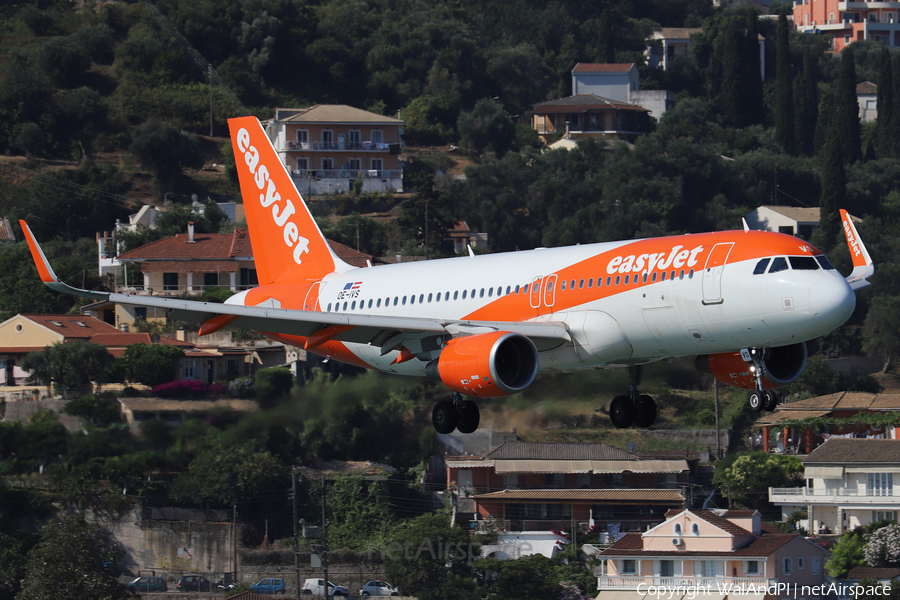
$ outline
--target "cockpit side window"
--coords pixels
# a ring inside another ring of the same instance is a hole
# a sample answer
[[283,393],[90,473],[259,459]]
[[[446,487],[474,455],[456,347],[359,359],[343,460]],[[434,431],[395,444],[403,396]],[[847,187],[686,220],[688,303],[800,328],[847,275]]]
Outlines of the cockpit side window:
[[769,273],[773,273],[783,271],[788,269],[788,264],[786,258],[782,257],[777,257],[773,259],[772,264],[769,270]]
[[818,270],[819,266],[818,264],[812,256],[791,256],[789,259],[792,270]]
[[816,257],[816,259],[824,270],[835,270],[835,267],[833,265],[825,255],[821,255]]
[[761,274],[765,273],[767,267],[771,259],[769,258],[764,258],[759,261],[756,266],[753,272],[754,275]]

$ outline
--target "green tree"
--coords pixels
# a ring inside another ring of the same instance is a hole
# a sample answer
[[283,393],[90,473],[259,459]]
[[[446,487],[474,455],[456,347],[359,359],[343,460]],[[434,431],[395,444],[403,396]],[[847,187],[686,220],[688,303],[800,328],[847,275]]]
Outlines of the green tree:
[[842,157],[845,164],[853,164],[861,158],[861,126],[859,116],[859,103],[856,93],[856,72],[853,52],[850,47],[845,47],[841,54],[839,77],[837,81],[835,90],[834,123],[837,139],[841,146]]
[[260,369],[256,372],[255,379],[256,398],[262,408],[271,408],[289,397],[291,389],[295,382],[294,376],[290,369],[283,367],[273,367],[271,368]]
[[204,164],[198,136],[183,131],[168,122],[153,118],[134,129],[129,150],[143,166],[152,172],[156,179],[157,189],[161,197],[184,168],[199,168]]
[[155,343],[153,344],[134,344],[127,347],[124,354],[127,368],[135,380],[148,386],[153,387],[176,379],[176,369],[179,360],[185,356],[184,351],[179,347]]
[[607,7],[601,14],[599,22],[598,39],[598,46],[599,52],[596,63],[615,63],[615,40],[610,11]]
[[194,503],[212,502],[222,506],[231,506],[238,502],[256,509],[270,500],[273,490],[283,490],[289,488],[289,477],[286,470],[272,454],[266,451],[260,452],[247,445],[236,447],[224,444],[216,444],[200,453],[190,464],[187,473],[179,476],[172,484],[170,495],[176,501]]
[[864,553],[871,534],[889,524],[889,521],[878,521],[849,531],[845,531],[831,550],[832,557],[825,565],[829,575],[836,578],[842,576],[852,568],[866,565]]
[[795,79],[794,84],[795,120],[795,138],[797,146],[799,152],[808,156],[813,154],[819,102],[815,68],[810,49],[806,47],[803,52],[802,69]]
[[15,596],[16,600],[57,600],[62,592],[69,600],[115,600],[129,598],[132,594],[118,581],[113,567],[119,559],[117,546],[112,544],[109,536],[100,526],[87,523],[81,515],[60,516],[52,520],[43,528],[40,542],[29,552],[20,592]]
[[793,71],[790,58],[789,37],[789,29],[787,21],[787,10],[782,10],[779,15],[776,36],[776,119],[776,137],[786,154],[796,155],[795,122],[793,88]]
[[26,553],[26,542],[22,535],[10,535],[0,531],[0,596],[7,598],[14,598],[21,588],[21,580],[25,577]]
[[893,72],[889,49],[885,47],[881,55],[881,59],[879,64],[877,96],[876,102],[879,108],[877,118],[877,134],[878,154],[879,158],[895,156],[895,140],[890,136],[894,131],[893,123],[895,102],[894,97]]
[[900,352],[900,298],[893,296],[877,296],[872,301],[865,319],[863,330],[863,348],[868,354],[880,357],[883,362],[882,372],[886,372],[890,369],[895,356]]
[[843,159],[844,145],[841,141],[837,125],[832,117],[832,127],[828,133],[822,157],[821,175],[822,189],[819,201],[820,211],[820,225],[815,235],[820,247],[827,249],[833,248],[840,230],[840,220],[839,209],[846,206],[846,198],[847,190],[845,164]]
[[713,482],[720,493],[740,502],[754,504],[758,499],[753,496],[765,495],[769,487],[788,487],[803,471],[802,462],[796,456],[773,455],[760,451],[738,454],[733,460],[719,461],[716,465]]
[[22,364],[23,369],[31,372],[30,380],[47,386],[51,381],[63,390],[64,396],[69,390],[82,391],[90,391],[91,381],[97,382],[98,386],[105,382],[108,369],[114,360],[104,345],[79,340],[71,343],[58,342],[40,351],[33,351],[26,355]]
[[498,102],[486,99],[478,102],[472,111],[461,114],[457,126],[460,136],[460,145],[468,152],[479,155],[489,150],[499,157],[503,156],[512,146],[515,136],[515,126],[510,116]]
[[94,426],[106,426],[114,423],[118,423],[121,419],[121,410],[119,404],[116,400],[104,396],[96,395],[87,395],[73,400],[67,403],[63,409],[64,413],[75,416],[84,417]]
[[450,516],[445,510],[424,515],[402,523],[387,540],[383,551],[385,572],[389,580],[406,594],[413,595],[422,600],[447,600],[467,598],[474,587],[471,559],[479,553],[478,545],[470,539],[469,534],[459,526],[450,526]]
[[[386,483],[382,481],[368,481],[366,477],[354,476],[342,476],[327,486],[327,505],[332,515],[328,530],[329,542],[334,548],[367,549],[384,539],[384,532],[392,528],[394,523],[390,508],[390,498]],[[320,497],[320,491],[318,495],[313,488],[312,497]]]

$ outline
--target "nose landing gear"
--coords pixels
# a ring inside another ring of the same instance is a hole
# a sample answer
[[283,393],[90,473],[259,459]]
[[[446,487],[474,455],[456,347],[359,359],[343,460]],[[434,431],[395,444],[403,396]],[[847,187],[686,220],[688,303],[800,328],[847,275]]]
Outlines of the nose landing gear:
[[764,388],[765,362],[766,349],[760,349],[752,348],[747,350],[750,360],[752,364],[750,368],[756,384],[756,390],[752,391],[748,398],[748,404],[752,412],[769,411],[774,411],[778,404],[778,397],[774,390]]
[[616,396],[610,405],[609,411],[611,421],[616,428],[627,428],[633,424],[639,427],[651,427],[655,421],[657,414],[657,408],[652,396],[639,394],[637,389],[642,377],[642,366],[629,366],[630,387],[628,396]]
[[462,433],[468,434],[473,432],[477,429],[480,422],[480,412],[476,402],[469,400],[464,400],[459,392],[454,392],[450,400],[442,400],[436,403],[433,409],[432,416],[433,426],[438,433],[449,434],[455,429]]

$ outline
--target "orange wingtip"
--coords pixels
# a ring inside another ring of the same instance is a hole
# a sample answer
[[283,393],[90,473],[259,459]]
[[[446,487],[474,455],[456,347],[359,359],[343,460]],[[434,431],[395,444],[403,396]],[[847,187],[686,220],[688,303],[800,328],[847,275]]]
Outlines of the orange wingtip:
[[30,229],[24,220],[20,220],[19,222],[24,234],[35,264],[41,278],[44,283],[52,283],[56,281],[55,277],[44,254],[38,245]]
[[214,333],[220,330],[233,322],[240,317],[236,315],[218,315],[204,322],[199,329],[199,335],[202,336]]
[[334,325],[323,329],[310,335],[304,345],[304,350],[311,350],[331,340],[342,332],[355,328],[353,326],[345,325]]

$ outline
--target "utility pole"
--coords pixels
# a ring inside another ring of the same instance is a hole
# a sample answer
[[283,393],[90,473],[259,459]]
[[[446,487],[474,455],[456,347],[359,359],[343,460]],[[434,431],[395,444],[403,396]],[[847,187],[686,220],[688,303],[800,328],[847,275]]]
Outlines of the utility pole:
[[210,100],[210,138],[214,137],[213,136],[213,91],[212,68],[211,63],[208,67],[209,80]]
[[331,600],[332,596],[329,589],[328,570],[328,546],[327,531],[326,508],[326,483],[324,472],[321,479],[322,497],[322,526],[321,539],[323,551],[322,560],[324,572],[324,578],[325,596],[326,600]]
[[297,600],[300,600],[301,589],[300,582],[299,552],[298,533],[297,489],[297,469],[295,466],[292,470],[292,490],[293,512],[293,541],[294,561],[296,584],[296,594]]

